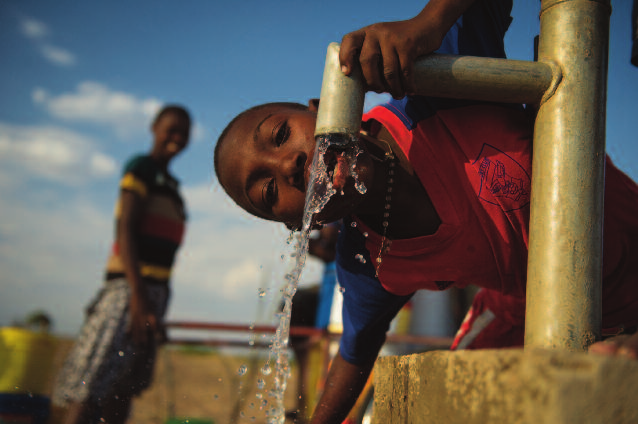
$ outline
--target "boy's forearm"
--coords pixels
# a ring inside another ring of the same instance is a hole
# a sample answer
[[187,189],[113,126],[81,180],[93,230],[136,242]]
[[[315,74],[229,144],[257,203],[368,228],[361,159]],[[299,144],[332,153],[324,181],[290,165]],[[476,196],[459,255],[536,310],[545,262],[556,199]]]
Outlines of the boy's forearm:
[[447,33],[452,26],[458,19],[476,0],[430,0],[419,14],[412,19],[422,23],[424,27],[428,26],[436,30],[436,32],[443,35]]
[[139,218],[139,200],[131,193],[125,192],[121,194],[121,214],[118,220],[117,229],[117,239],[120,251],[120,256],[124,269],[125,276],[131,288],[131,292],[135,296],[139,295],[140,283],[138,249],[135,237],[135,230],[138,226]]
[[351,364],[346,361],[338,354],[333,361],[325,385],[324,391],[312,417],[311,424],[341,424],[348,414],[358,398],[370,374],[374,361],[370,364],[366,366],[360,366]]

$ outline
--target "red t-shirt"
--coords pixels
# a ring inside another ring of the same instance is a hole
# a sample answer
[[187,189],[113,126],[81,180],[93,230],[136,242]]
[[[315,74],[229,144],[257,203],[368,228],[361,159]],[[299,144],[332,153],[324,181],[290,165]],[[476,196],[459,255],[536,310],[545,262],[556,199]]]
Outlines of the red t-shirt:
[[[478,105],[439,111],[436,115],[413,124],[390,105],[376,108],[364,116],[364,120],[374,119],[386,127],[402,149],[422,183],[443,223],[434,235],[392,242],[389,252],[384,253],[378,279],[386,290],[397,295],[405,295],[420,289],[441,290],[453,285],[459,287],[472,284],[509,296],[499,301],[499,296],[492,296],[491,308],[516,325],[524,326],[524,304],[529,233],[529,206],[531,183],[532,123],[522,110],[495,105]],[[638,322],[638,260],[638,193],[638,186],[608,160],[606,171],[603,282],[603,328],[635,326]],[[367,232],[366,247],[373,258],[377,257],[381,238],[359,221],[359,230]]]

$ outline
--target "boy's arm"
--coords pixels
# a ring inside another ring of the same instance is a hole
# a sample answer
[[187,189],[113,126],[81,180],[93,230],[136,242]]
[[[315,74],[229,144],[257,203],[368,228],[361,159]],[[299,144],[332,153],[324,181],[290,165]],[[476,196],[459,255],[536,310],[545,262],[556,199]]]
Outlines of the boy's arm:
[[357,400],[366,383],[372,369],[374,362],[363,366],[355,365],[344,360],[340,354],[337,354],[332,363],[330,369],[322,395],[312,417],[311,424],[341,424],[345,419]]
[[447,32],[463,13],[476,0],[430,0],[419,14],[411,19],[403,21],[376,23],[345,35],[342,40],[340,51],[340,61],[344,74],[349,75],[357,60],[360,62],[363,75],[369,90],[380,92],[389,92],[394,98],[399,99],[410,93],[413,87],[413,66],[415,59],[439,48]]
[[334,224],[328,224],[319,230],[319,238],[309,238],[308,253],[320,259],[326,263],[334,261],[336,254],[336,246],[339,230],[339,226]]
[[117,226],[117,238],[126,279],[130,287],[131,294],[129,306],[130,324],[129,330],[135,343],[143,345],[148,342],[149,334],[153,334],[157,329],[157,324],[155,316],[151,311],[148,302],[147,293],[142,281],[139,271],[139,264],[138,249],[135,234],[140,225],[143,200],[138,194],[127,190],[121,190],[120,197],[121,210]]

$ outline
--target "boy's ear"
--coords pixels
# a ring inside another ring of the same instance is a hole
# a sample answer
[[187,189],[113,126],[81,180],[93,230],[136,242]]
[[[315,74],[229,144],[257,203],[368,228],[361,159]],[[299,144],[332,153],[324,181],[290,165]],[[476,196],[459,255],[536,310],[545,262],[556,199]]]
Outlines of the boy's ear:
[[313,112],[317,112],[318,111],[319,103],[320,100],[315,98],[314,99],[310,99],[308,103],[308,107],[309,111]]

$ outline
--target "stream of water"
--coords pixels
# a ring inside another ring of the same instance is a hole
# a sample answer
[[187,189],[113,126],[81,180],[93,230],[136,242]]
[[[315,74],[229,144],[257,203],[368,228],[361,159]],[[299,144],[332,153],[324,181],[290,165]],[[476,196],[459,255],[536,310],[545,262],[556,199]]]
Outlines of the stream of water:
[[[270,352],[270,357],[275,359],[273,387],[269,394],[274,398],[272,407],[268,412],[268,424],[283,424],[285,420],[284,396],[290,372],[288,357],[288,345],[290,329],[290,319],[292,307],[292,299],[297,289],[300,275],[304,267],[308,249],[308,242],[313,224],[313,216],[322,210],[331,197],[338,192],[333,187],[331,175],[333,171],[329,170],[324,160],[325,154],[330,146],[348,146],[342,149],[342,156],[346,161],[349,174],[355,179],[357,189],[362,193],[366,189],[359,183],[355,172],[356,158],[359,152],[355,139],[345,141],[341,135],[328,135],[317,137],[310,178],[306,195],[302,227],[299,233],[295,234],[294,245],[292,250],[293,264],[291,271],[285,274],[285,283],[282,292],[284,304],[283,310],[279,315],[279,324],[273,340]],[[262,374],[270,375],[270,359],[262,369]]]

